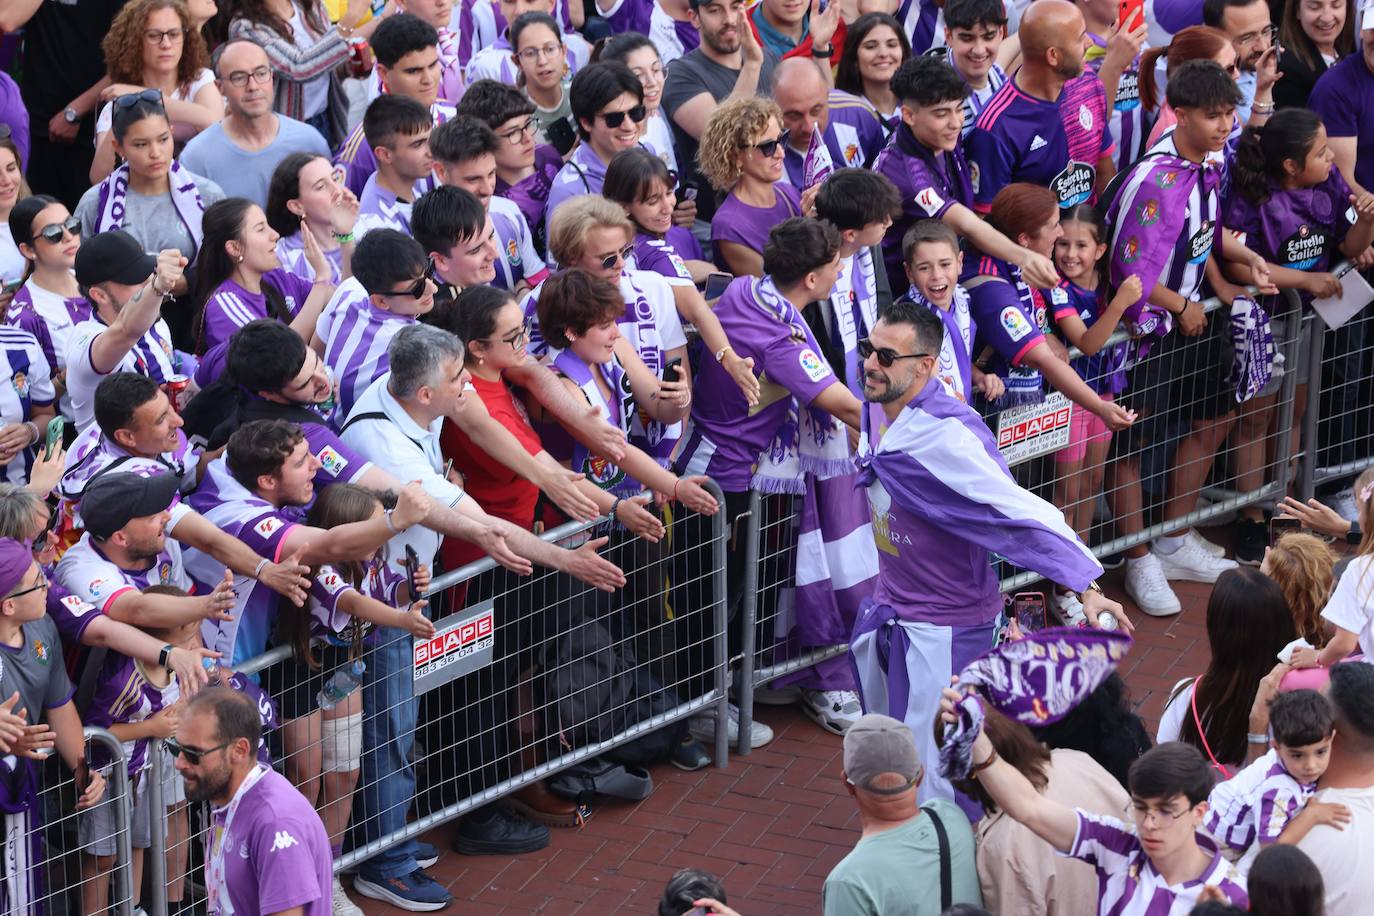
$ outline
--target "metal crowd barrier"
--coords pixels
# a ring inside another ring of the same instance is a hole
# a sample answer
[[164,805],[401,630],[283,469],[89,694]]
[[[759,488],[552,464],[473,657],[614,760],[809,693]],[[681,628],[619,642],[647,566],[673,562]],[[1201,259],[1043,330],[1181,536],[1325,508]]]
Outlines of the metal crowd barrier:
[[[276,724],[263,735],[272,763],[303,790],[321,812],[333,842],[345,842],[345,852],[334,860],[335,873],[354,869],[366,859],[595,756],[622,753],[637,739],[697,714],[715,712],[714,764],[727,763],[727,670],[724,498],[713,481],[707,487],[721,502],[721,511],[711,519],[673,507],[661,545],[648,545],[620,530],[598,552],[625,571],[628,585],[614,595],[596,592],[560,573],[538,567],[530,577],[516,577],[485,558],[435,577],[426,594],[437,635],[424,641],[399,630],[382,630],[383,641],[363,647],[364,685],[334,709],[360,707],[364,717],[362,770],[322,771],[327,747],[317,716],[290,717],[299,701],[319,694],[326,679],[318,669],[306,675],[286,644],[236,666],[237,675],[250,677],[275,708]],[[187,805],[189,828],[182,836],[153,830],[142,905],[151,916],[193,912],[204,894],[204,864],[208,805]],[[395,754],[401,744],[389,722],[408,713],[416,716],[415,742],[405,761],[416,780],[387,795],[367,755]],[[573,546],[606,533],[605,517],[588,523],[569,523],[542,535],[544,540]],[[166,756],[152,754],[146,773],[154,811],[168,809],[161,795]],[[169,906],[169,886],[184,890],[181,907]],[[622,668],[606,670],[613,655]]]
[[[1168,402],[1154,421],[1154,437],[1113,453],[1113,462],[1138,467],[1143,499],[1134,525],[1128,525],[1131,484],[1106,474],[1098,481],[1083,478],[1092,462],[1079,469],[1058,467],[1053,454],[1069,444],[1070,402],[1054,393],[1043,404],[999,411],[985,407],[984,416],[1018,482],[1066,511],[1066,520],[1083,513],[1076,528],[1097,557],[1105,558],[1177,530],[1225,518],[1246,507],[1275,502],[1288,492],[1296,459],[1302,469],[1311,464],[1303,450],[1318,441],[1319,399],[1328,394],[1318,373],[1332,374],[1332,360],[1320,361],[1324,324],[1309,310],[1304,316],[1296,293],[1284,292],[1271,319],[1276,347],[1283,359],[1264,395],[1238,405],[1224,380],[1232,354],[1224,315],[1211,318],[1203,336],[1181,339],[1165,358],[1157,345],[1142,361],[1169,359],[1169,379],[1188,378],[1194,399]],[[777,678],[847,652],[848,645],[797,646],[790,628],[800,499],[752,492],[745,539],[746,561],[741,614],[738,686],[740,715],[739,755],[748,754],[755,688]],[[1374,314],[1362,314],[1358,346],[1349,343],[1342,352],[1359,361],[1359,374],[1348,370],[1345,376],[1367,385],[1374,342]],[[1318,482],[1348,474],[1374,463],[1374,457],[1363,455],[1343,463],[1324,465],[1311,472]],[[1041,580],[1041,575],[1001,563],[999,585],[1005,593]],[[1181,461],[1197,482],[1181,493],[1170,493],[1170,470]],[[1301,444],[1293,436],[1298,384],[1308,382]],[[1366,408],[1374,399],[1346,397],[1351,404],[1344,414],[1367,423]],[[1134,407],[1149,389],[1138,386],[1120,399],[1123,406]],[[1164,510],[1172,494],[1174,503],[1192,502],[1192,509],[1166,516]],[[1131,339],[1125,331],[1116,331],[1100,352]],[[1224,306],[1214,297],[1203,304],[1209,316]],[[1178,445],[1191,437],[1190,451],[1179,459]],[[1311,484],[1300,476],[1299,489],[1310,496]],[[1325,454],[1347,441],[1330,435],[1334,443]],[[1070,348],[1071,361],[1083,355]]]

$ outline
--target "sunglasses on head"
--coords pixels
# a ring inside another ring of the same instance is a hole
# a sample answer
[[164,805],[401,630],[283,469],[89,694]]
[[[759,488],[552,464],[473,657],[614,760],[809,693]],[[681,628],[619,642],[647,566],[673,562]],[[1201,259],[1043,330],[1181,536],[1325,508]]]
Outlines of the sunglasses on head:
[[930,353],[899,354],[888,348],[875,348],[867,337],[857,341],[857,351],[861,359],[866,359],[870,356],[876,354],[879,364],[885,368],[890,368],[897,360],[929,357]]
[[163,94],[157,89],[145,89],[138,92],[118,96],[113,103],[117,109],[126,109],[131,108],[141,102],[153,103],[159,105],[163,105]]
[[388,296],[403,296],[408,295],[417,300],[423,298],[427,291],[428,283],[434,273],[435,267],[432,259],[427,261],[426,267],[423,273],[409,286],[400,290],[389,291],[382,294]]
[[73,215],[60,222],[47,225],[38,231],[37,236],[52,244],[57,244],[61,242],[65,233],[69,234],[74,237],[80,237],[82,226],[81,220]]
[[599,115],[608,127],[613,129],[621,127],[627,115],[636,124],[643,122],[647,116],[647,109],[641,104],[621,112],[604,113]]
[[786,143],[790,132],[785,129],[776,139],[763,141],[758,143],[741,146],[741,149],[752,149],[756,150],[765,157],[770,158],[775,156],[780,146]]
[[198,766],[205,756],[228,747],[233,741],[226,742],[214,747],[206,749],[197,749],[181,745],[174,739],[169,738],[164,741],[164,746],[174,760],[178,756],[183,756],[191,766]]
[[611,270],[618,264],[622,264],[626,262],[633,251],[633,244],[628,244],[620,250],[604,257],[601,262],[602,270]]

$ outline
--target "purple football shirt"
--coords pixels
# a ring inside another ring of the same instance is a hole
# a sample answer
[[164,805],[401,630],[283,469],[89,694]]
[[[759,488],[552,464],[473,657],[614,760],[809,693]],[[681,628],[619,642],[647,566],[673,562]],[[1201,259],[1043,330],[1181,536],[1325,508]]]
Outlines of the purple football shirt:
[[774,185],[775,202],[772,207],[760,208],[743,203],[733,192],[721,203],[711,221],[711,235],[716,263],[725,270],[729,269],[720,252],[720,242],[732,242],[761,253],[772,227],[786,219],[802,215],[799,192],[790,184],[779,182]]

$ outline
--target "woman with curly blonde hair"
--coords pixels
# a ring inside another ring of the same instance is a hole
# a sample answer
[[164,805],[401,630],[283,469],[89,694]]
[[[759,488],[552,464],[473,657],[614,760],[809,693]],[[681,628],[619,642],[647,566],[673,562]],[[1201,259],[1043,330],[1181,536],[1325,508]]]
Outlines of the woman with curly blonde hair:
[[1329,627],[1320,615],[1331,594],[1336,556],[1324,540],[1312,534],[1293,532],[1281,536],[1275,545],[1266,551],[1261,570],[1279,585],[1287,600],[1298,634],[1319,650],[1328,642]]
[[91,183],[99,183],[114,169],[116,156],[109,136],[114,108],[119,99],[151,90],[161,93],[161,100],[173,128],[174,138],[180,146],[223,116],[223,100],[209,66],[209,56],[200,30],[205,20],[196,18],[183,0],[133,0],[119,11],[102,43],[110,84],[100,92],[104,104],[96,123],[95,157],[90,172]]
[[711,115],[701,136],[697,157],[700,171],[718,191],[728,192],[712,219],[711,234],[716,264],[736,275],[763,275],[762,251],[772,227],[786,219],[802,215],[799,192],[783,179],[786,133],[783,129],[781,110],[772,100],[753,97],[726,102]]

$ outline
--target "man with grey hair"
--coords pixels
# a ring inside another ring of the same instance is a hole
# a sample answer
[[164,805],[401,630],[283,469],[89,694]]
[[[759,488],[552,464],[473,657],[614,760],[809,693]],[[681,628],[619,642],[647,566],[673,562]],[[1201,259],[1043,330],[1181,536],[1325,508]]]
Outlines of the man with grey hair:
[[829,874],[823,886],[823,908],[826,916],[934,916],[954,903],[983,904],[975,863],[975,843],[968,819],[955,803],[938,798],[917,807],[917,790],[924,773],[910,729],[904,723],[883,714],[868,713],[848,728],[843,739],[843,784],[858,805],[862,835],[854,849]]
[[[418,481],[435,503],[424,524],[397,535],[388,545],[388,560],[403,573],[407,546],[413,549],[422,563],[431,564],[445,535],[475,542],[500,564],[522,576],[531,573],[533,562],[562,571],[602,590],[610,592],[626,584],[622,570],[596,554],[605,537],[568,549],[543,541],[530,532],[488,514],[445,474],[439,436],[445,417],[456,412],[471,382],[464,368],[464,345],[454,334],[428,325],[414,324],[397,331],[388,348],[389,369],[358,398],[340,432],[342,442],[402,481]],[[408,759],[416,725],[410,644],[405,631],[382,629],[373,658],[372,679],[365,689],[377,690],[382,701],[371,705],[365,692],[364,706],[387,711],[365,720],[361,802],[363,817],[355,818],[367,842],[402,828],[415,790],[414,770]],[[410,909],[418,896],[442,905],[448,893],[425,875],[415,862],[412,843],[403,843],[363,863],[354,885],[359,893]],[[489,806],[462,819],[455,846],[461,853],[512,854],[540,849],[549,842],[548,829]]]
[[297,152],[313,153],[328,159],[331,153],[320,133],[308,125],[273,111],[274,75],[265,51],[252,41],[241,40],[228,42],[217,50],[213,62],[217,86],[225,101],[226,113],[223,119],[207,127],[187,144],[179,159],[187,169],[216,181],[227,196],[243,196],[265,208],[272,174],[284,157]]

